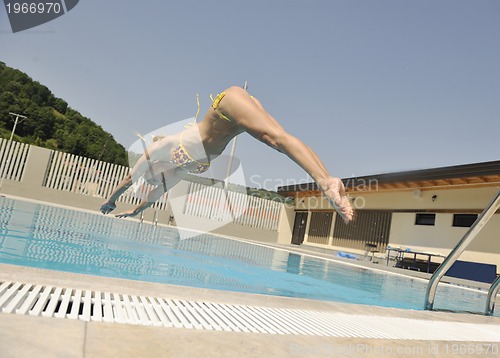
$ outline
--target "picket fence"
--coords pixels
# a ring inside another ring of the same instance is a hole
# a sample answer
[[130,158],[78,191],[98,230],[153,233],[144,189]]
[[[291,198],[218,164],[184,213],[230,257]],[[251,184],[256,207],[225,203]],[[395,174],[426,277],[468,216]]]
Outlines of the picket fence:
[[16,181],[21,181],[23,175],[28,154],[30,146],[26,144],[14,141],[9,141],[0,137],[0,180],[6,179]]
[[[231,191],[227,192],[221,188],[192,182],[185,197],[184,214],[205,219],[230,222],[244,226],[274,231],[278,231],[279,219],[283,204],[279,202],[252,196],[243,193]],[[93,159],[57,151],[51,151],[43,186],[48,188],[102,198],[108,197],[119,182],[127,175],[130,168]],[[29,152],[31,145],[0,139],[0,170],[1,178],[17,181],[21,181],[23,176]],[[153,187],[147,183],[138,188],[128,189],[117,201],[136,205],[142,201]],[[167,210],[168,192],[155,203],[153,207],[159,210]]]
[[283,203],[253,196],[238,192],[230,191],[226,192],[224,189],[197,183],[190,183],[188,192],[186,196],[186,201],[184,213],[188,215],[226,222],[230,221],[234,223],[250,227],[274,231],[278,230],[280,214],[283,206]]

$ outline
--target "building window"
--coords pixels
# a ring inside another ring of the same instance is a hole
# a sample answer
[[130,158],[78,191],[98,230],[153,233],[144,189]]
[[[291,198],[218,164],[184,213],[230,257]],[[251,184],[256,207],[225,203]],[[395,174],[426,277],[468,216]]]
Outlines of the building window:
[[474,223],[476,220],[478,216],[477,214],[454,214],[453,219],[453,226],[456,227],[471,227]]
[[434,226],[435,224],[435,218],[436,214],[416,214],[416,218],[415,225],[421,225]]

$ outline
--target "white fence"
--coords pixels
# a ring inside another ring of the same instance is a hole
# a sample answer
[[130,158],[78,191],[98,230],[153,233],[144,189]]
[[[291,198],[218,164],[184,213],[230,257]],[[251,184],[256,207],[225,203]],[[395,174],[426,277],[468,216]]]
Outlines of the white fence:
[[213,220],[224,221],[231,221],[234,223],[250,227],[274,231],[278,230],[280,215],[283,204],[279,202],[252,196],[242,193],[228,191],[226,196],[225,190],[217,187],[204,185],[197,183],[191,183],[186,198],[184,214]]
[[[279,202],[252,196],[242,193],[230,191],[226,194],[225,190],[217,187],[196,183],[190,183],[185,199],[183,214],[196,217],[219,221],[230,222],[244,226],[272,231],[278,231],[280,215],[283,204]],[[120,181],[127,175],[130,168],[57,151],[51,151],[44,178],[43,186],[52,189],[71,192],[82,195],[104,198],[108,197]],[[26,144],[8,141],[0,138],[0,170],[1,178],[22,182],[24,171],[29,162],[29,153],[32,147]],[[154,188],[150,185],[146,184],[134,191],[131,187],[118,200],[125,203],[136,205]],[[157,201],[154,207],[160,210],[167,210],[167,193]]]
[[0,180],[7,179],[9,180],[20,181],[24,172],[25,165],[30,146],[26,144],[14,141],[10,142],[7,140],[0,138]]
[[[54,189],[68,191],[80,194],[104,198],[108,197],[119,182],[127,175],[129,168],[127,167],[61,152],[53,151],[49,167],[44,186]],[[135,205],[144,199],[148,192],[152,189],[151,185],[146,184],[136,190],[129,189],[117,200],[119,201]],[[167,205],[166,194],[154,205],[161,210],[165,210]]]

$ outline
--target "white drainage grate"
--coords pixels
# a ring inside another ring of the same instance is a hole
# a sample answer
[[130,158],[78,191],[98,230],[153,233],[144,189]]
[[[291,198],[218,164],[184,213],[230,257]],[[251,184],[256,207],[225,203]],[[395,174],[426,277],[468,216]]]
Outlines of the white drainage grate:
[[5,313],[14,313],[18,314],[115,323],[195,329],[272,334],[286,334],[342,337],[421,340],[496,342],[500,339],[500,324],[480,324],[362,315],[333,312],[293,309],[271,308],[241,305],[235,305],[160,298],[56,287],[15,282],[0,282],[0,310]]

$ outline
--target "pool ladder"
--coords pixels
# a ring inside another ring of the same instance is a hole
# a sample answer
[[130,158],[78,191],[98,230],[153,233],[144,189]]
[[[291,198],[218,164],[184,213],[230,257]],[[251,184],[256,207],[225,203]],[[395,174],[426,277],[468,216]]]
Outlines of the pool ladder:
[[[153,221],[152,223],[156,226],[158,225],[159,215],[159,209],[160,208],[156,207],[154,213]],[[144,222],[144,211],[141,212],[140,220],[141,224]]]
[[[464,236],[434,273],[429,281],[427,288],[425,300],[425,310],[432,310],[434,302],[437,287],[439,282],[449,269],[456,261],[466,248],[475,238],[485,225],[500,207],[500,190],[496,194]],[[488,293],[485,312],[486,315],[492,315],[493,313],[496,296],[500,289],[500,276],[497,276],[490,288]]]

